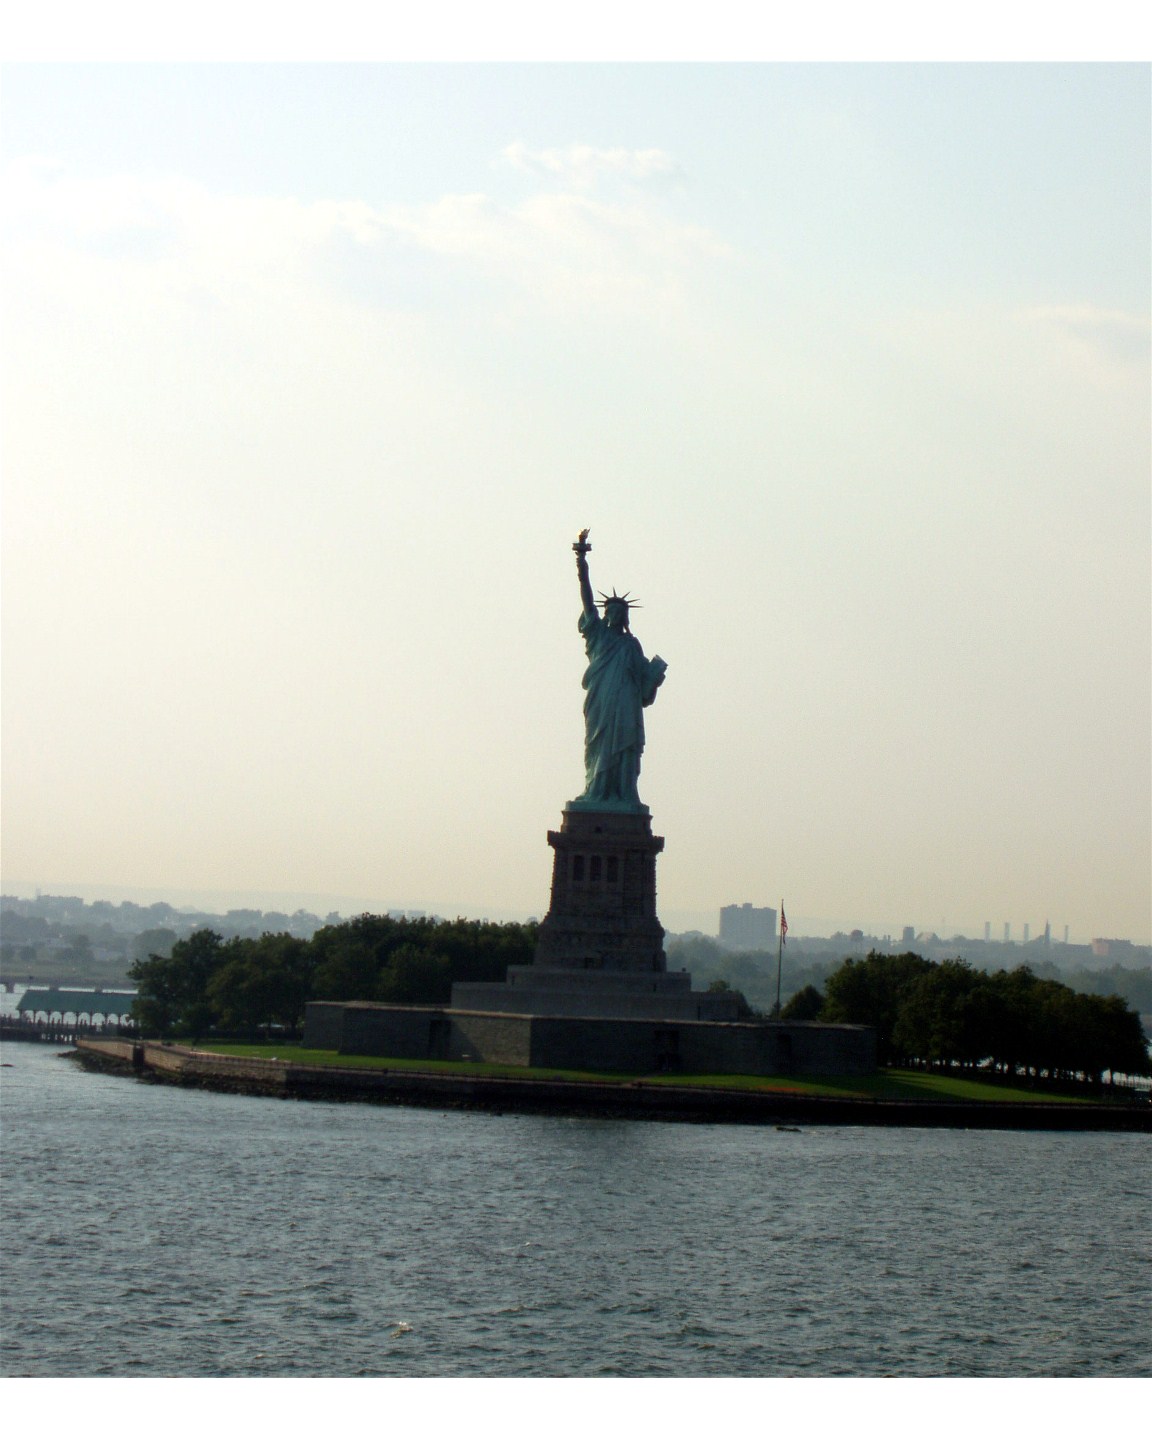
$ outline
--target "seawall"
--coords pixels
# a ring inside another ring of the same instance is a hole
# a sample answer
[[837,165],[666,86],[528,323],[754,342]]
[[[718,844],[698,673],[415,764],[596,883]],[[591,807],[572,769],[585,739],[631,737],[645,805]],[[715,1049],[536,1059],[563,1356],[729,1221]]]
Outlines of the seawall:
[[1152,1105],[913,1101],[836,1098],[626,1080],[550,1080],[458,1075],[416,1071],[306,1065],[278,1059],[253,1059],[217,1055],[187,1047],[150,1042],[82,1038],[77,1041],[76,1056],[85,1065],[156,1082],[289,1099],[415,1105],[435,1108],[718,1123],[859,1125],[1042,1130],[1099,1130],[1152,1133]]

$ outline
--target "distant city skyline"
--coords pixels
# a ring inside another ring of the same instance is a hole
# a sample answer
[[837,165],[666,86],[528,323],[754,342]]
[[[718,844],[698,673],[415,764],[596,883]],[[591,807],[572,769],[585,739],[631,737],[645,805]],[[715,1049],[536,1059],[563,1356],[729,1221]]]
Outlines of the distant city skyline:
[[[40,885],[1,881],[2,893],[27,900],[37,895],[75,896],[90,904],[101,899],[116,904],[126,901],[144,906],[164,901],[179,910],[196,910],[222,915],[233,909],[254,909],[291,915],[301,909],[322,916],[334,911],[346,917],[361,913],[385,913],[392,911],[505,922],[541,918],[547,905],[546,895],[537,909],[517,910],[458,902],[359,897],[353,895],[185,889],[173,887],[168,890],[61,882]],[[850,916],[793,910],[784,896],[789,920],[789,939],[828,938],[837,933],[849,934],[857,928],[870,937],[899,939],[908,924],[917,934],[936,933],[942,941],[961,935],[970,940],[983,941],[986,921],[965,925],[940,917],[936,923],[862,921]],[[720,935],[720,904],[712,911],[661,910],[660,919],[669,933],[680,934],[694,931],[713,936]],[[1152,932],[1127,936],[1105,926],[1087,934],[1069,933],[1068,943],[1086,945],[1097,939],[1128,940],[1139,946],[1152,945]],[[1011,920],[1012,943],[1022,947],[1024,926],[1031,925],[1031,943],[1043,939],[1045,920]],[[1052,945],[1064,943],[1064,924],[1050,921]],[[991,922],[991,943],[1002,943],[1003,920]]]
[[552,858],[545,837],[584,782],[579,599],[571,543],[590,526],[592,587],[638,594],[637,638],[669,668],[648,724],[639,791],[662,837],[658,909],[667,928],[714,931],[720,905],[785,903],[791,925],[982,934],[985,923],[1147,940],[1152,926],[1152,497],[1149,493],[1152,156],[1147,64],[8,64],[2,73],[5,277],[2,833],[5,871],[47,888],[72,878],[138,892],[349,896],[376,905],[528,916],[546,907]]

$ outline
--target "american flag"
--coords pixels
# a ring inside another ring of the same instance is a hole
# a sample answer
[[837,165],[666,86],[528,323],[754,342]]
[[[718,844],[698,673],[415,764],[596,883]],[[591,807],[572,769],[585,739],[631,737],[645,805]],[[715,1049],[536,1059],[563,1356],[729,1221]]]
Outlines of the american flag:
[[786,943],[786,938],[788,930],[788,925],[782,902],[780,914],[780,926],[781,944]]

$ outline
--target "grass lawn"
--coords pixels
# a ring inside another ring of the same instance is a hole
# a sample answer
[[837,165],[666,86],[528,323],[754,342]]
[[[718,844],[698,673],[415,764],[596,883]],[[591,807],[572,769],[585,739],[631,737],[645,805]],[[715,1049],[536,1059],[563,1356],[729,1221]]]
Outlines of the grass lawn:
[[322,1065],[353,1069],[406,1071],[464,1076],[546,1079],[624,1083],[639,1080],[652,1085],[692,1086],[858,1099],[1049,1103],[1092,1103],[1083,1096],[1028,1089],[1024,1087],[916,1071],[884,1070],[867,1077],[760,1077],[717,1075],[599,1073],[513,1066],[464,1061],[403,1060],[380,1057],[343,1055],[331,1050],[305,1049],[296,1044],[284,1041],[267,1044],[199,1043],[196,1048],[218,1054],[247,1058],[276,1059],[302,1065]]
[[301,1065],[336,1066],[341,1068],[415,1072],[463,1076],[502,1077],[517,1079],[561,1079],[565,1080],[625,1082],[637,1077],[615,1073],[604,1073],[536,1068],[468,1061],[410,1060],[371,1056],[344,1055],[332,1050],[306,1049],[291,1042],[256,1044],[200,1042],[194,1048],[216,1054],[246,1058],[269,1059],[273,1058]]
[[1037,1090],[996,1082],[913,1071],[887,1069],[870,1076],[769,1077],[696,1076],[692,1077],[649,1076],[650,1083],[686,1083],[695,1085],[789,1092],[831,1097],[904,1101],[953,1101],[1033,1103],[1091,1103],[1082,1096]]

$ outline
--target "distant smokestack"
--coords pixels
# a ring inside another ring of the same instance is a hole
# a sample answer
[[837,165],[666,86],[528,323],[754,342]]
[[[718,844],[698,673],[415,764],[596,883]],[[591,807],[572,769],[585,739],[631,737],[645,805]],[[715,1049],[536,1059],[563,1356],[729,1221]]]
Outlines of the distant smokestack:
[[1004,944],[1010,943],[1010,922],[1004,922],[1003,937]]
[[1030,924],[1026,921],[1023,927],[1023,943],[1028,945],[1030,938]]
[[1064,943],[1066,946],[1069,942],[1069,929],[1068,925],[1065,925],[1064,930]]
[[984,924],[984,939],[985,943],[989,943],[991,934],[991,922],[987,920]]

